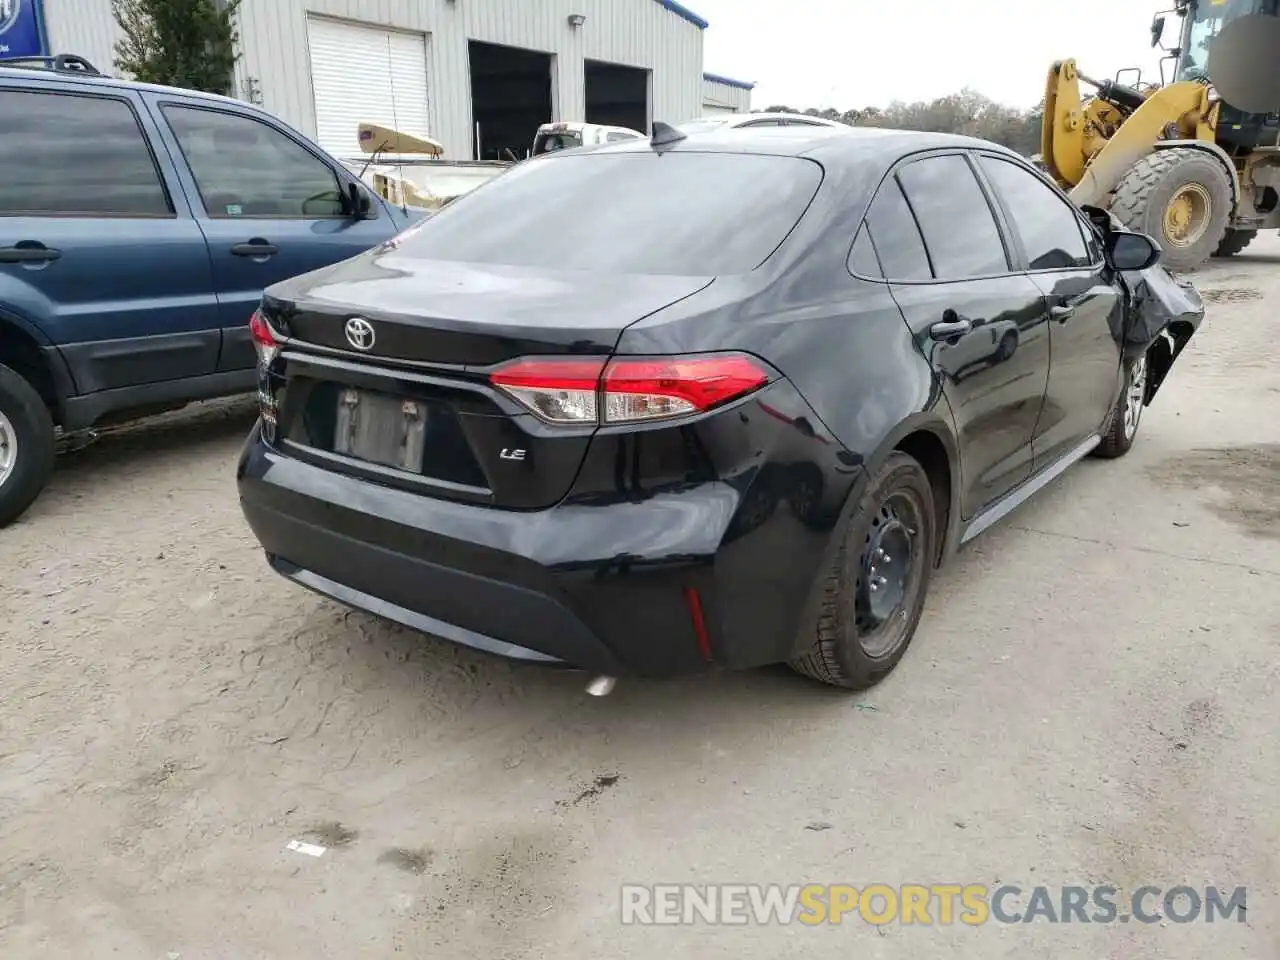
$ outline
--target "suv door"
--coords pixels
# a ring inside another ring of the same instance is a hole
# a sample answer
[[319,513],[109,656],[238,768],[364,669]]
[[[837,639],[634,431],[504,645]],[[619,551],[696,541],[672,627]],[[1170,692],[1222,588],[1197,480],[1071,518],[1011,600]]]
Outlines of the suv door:
[[0,311],[19,315],[61,349],[80,395],[147,384],[214,373],[220,338],[206,243],[177,184],[175,169],[163,151],[151,149],[155,130],[136,94],[126,89],[55,82],[11,80],[0,91],[0,261]]
[[1031,276],[1042,291],[1049,317],[1053,361],[1044,405],[1034,438],[1036,470],[1050,463],[1099,432],[1121,388],[1121,349],[1114,332],[1122,329],[1123,299],[1108,277],[1101,246],[1069,200],[1020,163],[1004,157],[982,153],[978,162],[1002,203],[1016,240],[1022,249]]
[[866,228],[884,274],[919,347],[929,359],[954,418],[962,462],[961,512],[966,520],[1028,478],[1032,468],[1032,437],[1049,377],[1049,343],[1038,286],[1014,268],[993,208],[966,155],[954,152],[928,155],[901,163],[882,184],[868,212]]
[[182,101],[163,95],[148,94],[148,101],[176,159],[181,158],[180,172],[209,247],[223,339],[219,370],[252,369],[256,361],[246,324],[267,285],[350,258],[389,238],[396,229],[383,205],[369,193],[370,211],[364,219],[349,215],[345,190],[351,180],[319,149],[264,117],[202,102]]

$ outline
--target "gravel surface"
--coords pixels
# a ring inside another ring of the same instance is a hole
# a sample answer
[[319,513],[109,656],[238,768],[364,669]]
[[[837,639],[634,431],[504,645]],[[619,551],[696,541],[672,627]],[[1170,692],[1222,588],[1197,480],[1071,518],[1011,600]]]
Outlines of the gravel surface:
[[[392,957],[830,958],[1247,958],[1280,957],[1280,380],[1280,240],[1266,236],[1243,255],[1196,276],[1211,302],[1208,321],[1145,417],[1138,446],[1121,462],[1085,462],[967,550],[935,582],[914,648],[890,680],[868,695],[845,697],[777,669],[670,683],[622,682],[608,699],[586,698],[578,675],[511,666],[393,627],[290,586],[269,572],[237,508],[232,469],[253,412],[243,401],[208,405],[111,432],[90,448],[64,457],[51,487],[23,521],[0,533],[0,956],[209,960]],[[872,927],[855,919],[823,927],[621,926],[620,883],[1088,884],[1249,887],[1246,923]],[[292,840],[325,848],[318,858],[286,847]]]

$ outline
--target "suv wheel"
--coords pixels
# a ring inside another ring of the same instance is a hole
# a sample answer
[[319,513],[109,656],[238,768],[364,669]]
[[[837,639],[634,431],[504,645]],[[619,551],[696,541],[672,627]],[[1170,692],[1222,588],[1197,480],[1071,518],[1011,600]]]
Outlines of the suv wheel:
[[1126,371],[1124,385],[1120,396],[1112,412],[1101,443],[1095,452],[1097,456],[1106,459],[1113,459],[1123,456],[1131,449],[1136,438],[1146,400],[1148,358],[1144,355],[1130,363]]
[[813,647],[790,663],[798,672],[832,685],[859,691],[874,686],[890,673],[905,654],[919,622],[936,551],[937,535],[932,490],[927,474],[913,457],[896,451],[871,480],[846,528],[845,540],[827,576],[817,620],[809,629]]
[[36,498],[47,482],[54,468],[54,423],[41,397],[27,381],[10,368],[0,365],[0,528],[18,518]]

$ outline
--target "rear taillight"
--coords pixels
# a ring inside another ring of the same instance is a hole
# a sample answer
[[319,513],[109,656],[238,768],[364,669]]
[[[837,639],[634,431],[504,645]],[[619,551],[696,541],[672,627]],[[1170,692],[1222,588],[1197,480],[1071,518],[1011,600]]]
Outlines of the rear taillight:
[[490,374],[490,381],[542,419],[552,423],[569,424],[592,424],[598,422],[598,396],[600,381],[606,361],[599,358],[552,359],[548,358],[522,358],[504,365]]
[[729,353],[674,357],[564,358],[520,358],[499,368],[490,375],[491,382],[542,419],[557,424],[613,424],[646,422],[701,413],[727,403],[768,384],[773,375],[763,363],[743,354]]
[[252,341],[258,356],[258,399],[264,436],[267,442],[274,442],[278,413],[268,372],[270,366],[280,351],[280,347],[260,310],[255,310],[250,319],[249,326]]
[[249,324],[251,338],[258,356],[260,370],[265,370],[279,353],[280,347],[273,334],[265,318],[260,310],[255,310],[250,319]]

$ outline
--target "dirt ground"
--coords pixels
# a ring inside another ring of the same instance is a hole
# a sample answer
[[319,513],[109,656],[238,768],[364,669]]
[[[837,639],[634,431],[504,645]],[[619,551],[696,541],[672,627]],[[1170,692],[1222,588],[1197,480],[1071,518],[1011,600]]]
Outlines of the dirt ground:
[[[116,433],[63,461],[51,488],[24,520],[0,536],[0,958],[217,960],[409,957],[816,958],[1247,958],[1280,957],[1280,317],[1280,239],[1267,237],[1241,257],[1199,273],[1210,317],[1145,419],[1139,445],[1122,462],[1086,462],[971,547],[935,582],[914,648],[888,683],[860,698],[827,691],[779,669],[671,683],[622,682],[610,698],[586,698],[579,675],[506,665],[344,610],[271,575],[240,516],[233,485],[234,460],[253,413],[242,401],[190,410]],[[621,883],[903,883],[1248,886],[1246,923],[981,926],[637,927],[620,924]],[[319,858],[286,848],[295,839],[327,848]]]

